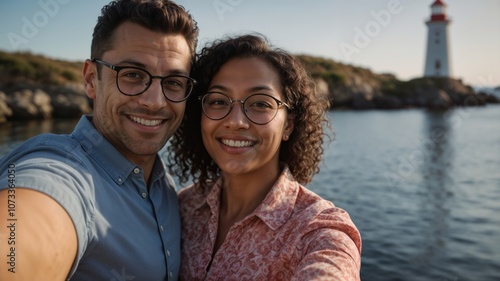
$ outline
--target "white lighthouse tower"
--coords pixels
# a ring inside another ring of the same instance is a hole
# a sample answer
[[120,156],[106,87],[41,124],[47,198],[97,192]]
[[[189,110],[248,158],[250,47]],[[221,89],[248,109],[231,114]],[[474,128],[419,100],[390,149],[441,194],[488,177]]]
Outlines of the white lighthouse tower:
[[451,71],[449,58],[448,27],[450,21],[447,17],[446,10],[446,4],[441,0],[436,0],[431,6],[432,16],[426,23],[428,27],[427,49],[424,76],[427,77],[451,77]]

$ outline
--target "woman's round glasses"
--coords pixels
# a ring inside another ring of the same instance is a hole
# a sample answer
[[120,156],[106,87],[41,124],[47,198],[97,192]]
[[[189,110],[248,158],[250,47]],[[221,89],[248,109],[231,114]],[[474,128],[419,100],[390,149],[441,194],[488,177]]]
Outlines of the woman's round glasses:
[[276,115],[280,107],[284,106],[290,109],[290,106],[272,96],[265,94],[254,94],[247,97],[243,100],[233,100],[226,95],[218,92],[210,92],[197,98],[202,101],[202,110],[207,117],[213,120],[219,120],[225,118],[232,110],[234,103],[238,102],[241,104],[242,110],[246,117],[252,122],[259,125],[263,125],[272,121]]
[[163,77],[161,76],[154,76],[144,69],[136,67],[124,66],[118,66],[111,64],[99,59],[93,59],[92,61],[103,65],[115,71],[116,71],[116,84],[119,91],[123,94],[129,96],[136,96],[142,94],[149,88],[152,83],[153,79],[160,79],[162,87],[162,92],[166,99],[172,102],[181,102],[186,100],[189,96],[196,82],[195,80],[187,76],[179,74],[171,75]]

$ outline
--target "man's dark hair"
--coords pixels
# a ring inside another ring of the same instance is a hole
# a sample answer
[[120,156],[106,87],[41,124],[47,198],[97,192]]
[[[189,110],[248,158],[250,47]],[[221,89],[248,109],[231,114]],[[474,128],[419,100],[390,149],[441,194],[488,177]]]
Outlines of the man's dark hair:
[[94,29],[91,50],[91,58],[101,58],[104,53],[113,48],[114,38],[114,32],[119,25],[126,21],[134,23],[153,31],[157,31],[167,34],[178,34],[183,36],[187,41],[193,60],[195,55],[199,30],[196,22],[186,10],[181,6],[170,0],[118,0],[111,2],[102,8],[101,14],[98,18],[97,23]]

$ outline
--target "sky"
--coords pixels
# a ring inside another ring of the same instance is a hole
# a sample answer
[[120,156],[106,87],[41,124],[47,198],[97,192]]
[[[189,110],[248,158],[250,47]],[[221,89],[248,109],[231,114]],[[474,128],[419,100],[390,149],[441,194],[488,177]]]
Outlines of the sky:
[[[294,54],[304,54],[321,57],[369,69],[376,73],[391,73],[401,80],[407,80],[423,76],[427,35],[426,20],[430,19],[430,6],[435,0],[226,0],[176,0],[190,12],[198,23],[200,30],[199,47],[224,36],[255,32],[265,35],[274,46],[282,48]],[[13,51],[27,51],[53,58],[78,61],[89,58],[91,37],[100,9],[110,0],[27,0],[5,1],[0,2],[0,50]],[[478,87],[500,86],[500,0],[444,0],[447,4],[447,13],[451,21],[448,31],[452,77],[463,80],[466,84]]]

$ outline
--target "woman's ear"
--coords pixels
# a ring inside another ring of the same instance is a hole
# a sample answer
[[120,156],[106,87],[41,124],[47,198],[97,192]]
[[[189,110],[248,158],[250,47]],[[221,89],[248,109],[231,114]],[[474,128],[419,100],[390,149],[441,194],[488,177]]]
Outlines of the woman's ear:
[[287,141],[292,132],[293,132],[295,120],[295,114],[288,113],[285,121],[284,130],[282,138],[283,141]]
[[83,77],[84,87],[86,94],[89,98],[94,99],[96,98],[96,85],[98,77],[97,68],[95,64],[91,61],[87,59],[84,63],[82,71],[83,73]]

